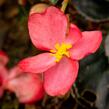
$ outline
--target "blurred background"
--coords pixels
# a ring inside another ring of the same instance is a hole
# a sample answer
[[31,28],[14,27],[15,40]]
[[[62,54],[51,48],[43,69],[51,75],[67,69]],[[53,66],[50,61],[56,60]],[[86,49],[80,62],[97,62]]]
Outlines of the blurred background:
[[[80,61],[80,64],[79,75],[75,84],[70,92],[63,97],[60,98],[56,97],[45,96],[43,100],[40,101],[30,105],[24,104],[20,104],[17,99],[15,95],[8,92],[5,92],[4,96],[0,99],[0,109],[109,109],[109,0],[69,0],[69,4],[68,5],[65,13],[69,14],[70,18],[70,21],[78,26],[81,30],[81,31],[92,30],[101,30],[103,34],[103,40],[101,45],[99,49],[95,54],[91,55],[84,59]],[[35,55],[41,52],[36,49],[31,42],[29,38],[28,29],[27,24],[29,11],[32,6],[39,3],[45,3],[51,5],[55,5],[56,7],[60,7],[62,2],[62,0],[0,0],[0,50],[2,50],[6,52],[9,56],[10,57],[10,61],[8,65],[8,68],[12,67],[25,57]]]

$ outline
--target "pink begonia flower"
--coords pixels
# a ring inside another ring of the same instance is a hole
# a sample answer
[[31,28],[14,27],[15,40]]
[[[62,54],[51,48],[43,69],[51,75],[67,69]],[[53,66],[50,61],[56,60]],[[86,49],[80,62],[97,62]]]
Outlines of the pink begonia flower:
[[15,67],[10,70],[8,78],[6,87],[5,87],[6,89],[15,93],[21,103],[32,103],[41,99],[42,99],[42,98],[44,95],[44,90],[41,78],[40,77],[38,74],[26,73],[23,72],[20,68],[16,66],[17,67]]
[[2,51],[0,51],[0,97],[2,97],[5,87],[6,82],[8,75],[8,71],[6,67],[5,66],[8,62],[9,59],[7,55]]
[[44,90],[42,80],[40,76],[40,75],[37,74],[25,73],[17,66],[13,68],[9,71],[6,69],[5,65],[8,63],[9,59],[7,55],[2,51],[0,51],[0,97],[2,97],[4,90],[6,90],[14,92],[18,98],[21,103],[32,103],[38,100],[42,99],[42,98],[44,95]]
[[6,82],[8,75],[8,71],[5,67],[0,64],[0,97],[2,97],[5,87]]
[[70,24],[68,28],[68,21],[66,15],[57,8],[52,6],[49,6],[44,12],[40,13],[35,13],[29,16],[28,25],[30,37],[34,46],[41,50],[43,50],[47,52],[45,53],[39,54],[39,55],[27,58],[23,60],[19,63],[20,68],[22,68],[25,72],[38,73],[43,73],[44,80],[44,88],[47,93],[48,94],[52,96],[64,95],[71,87],[77,78],[79,66],[78,61],[79,60],[90,54],[95,52],[99,47],[101,43],[102,39],[102,33],[99,31],[89,31],[81,32],[78,28],[78,27],[73,24]]

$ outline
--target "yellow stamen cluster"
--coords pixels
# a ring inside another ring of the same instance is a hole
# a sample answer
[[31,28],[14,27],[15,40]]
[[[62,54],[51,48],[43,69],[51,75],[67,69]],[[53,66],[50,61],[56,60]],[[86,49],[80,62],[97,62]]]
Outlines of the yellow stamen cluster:
[[71,44],[67,44],[63,43],[61,45],[57,43],[55,46],[55,50],[50,50],[50,51],[52,54],[52,56],[55,56],[56,60],[56,62],[59,62],[62,58],[64,56],[70,57],[70,55],[68,49],[69,49],[73,46]]

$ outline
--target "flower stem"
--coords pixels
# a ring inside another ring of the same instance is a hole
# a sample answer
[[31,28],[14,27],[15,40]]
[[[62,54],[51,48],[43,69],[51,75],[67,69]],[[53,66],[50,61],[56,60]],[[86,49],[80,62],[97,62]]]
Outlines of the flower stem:
[[65,12],[66,6],[67,8],[68,2],[70,0],[63,0],[62,4],[61,11]]

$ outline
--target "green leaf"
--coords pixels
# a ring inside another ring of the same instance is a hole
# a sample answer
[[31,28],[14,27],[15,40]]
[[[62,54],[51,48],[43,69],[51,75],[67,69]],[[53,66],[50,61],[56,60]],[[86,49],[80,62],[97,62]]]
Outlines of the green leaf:
[[49,0],[52,4],[56,4],[58,1],[59,0]]

